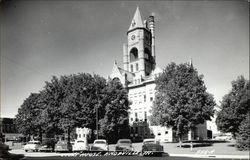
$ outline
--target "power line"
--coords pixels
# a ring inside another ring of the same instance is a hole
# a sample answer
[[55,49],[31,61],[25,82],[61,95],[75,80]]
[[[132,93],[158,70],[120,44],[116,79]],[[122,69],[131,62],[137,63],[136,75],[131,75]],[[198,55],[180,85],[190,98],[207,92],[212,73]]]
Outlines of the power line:
[[42,73],[38,71],[33,69],[33,68],[30,67],[19,63],[13,60],[8,58],[8,57],[1,55],[1,57],[5,59],[18,67],[20,67],[24,69],[26,69],[33,72],[34,73],[38,74],[38,75],[48,78],[48,76],[47,76]]

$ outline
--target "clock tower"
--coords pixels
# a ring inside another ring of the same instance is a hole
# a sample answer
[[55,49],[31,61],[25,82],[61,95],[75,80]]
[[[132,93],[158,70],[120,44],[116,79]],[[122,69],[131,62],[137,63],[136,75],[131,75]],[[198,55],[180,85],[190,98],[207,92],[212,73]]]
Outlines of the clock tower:
[[143,23],[139,8],[138,6],[137,8],[133,18],[128,31],[127,32],[127,44],[124,44],[123,49],[123,53],[124,59],[123,57],[124,70],[128,71],[135,74],[137,76],[143,77],[148,76],[152,73],[151,72],[155,69],[155,51],[154,38],[155,40],[154,33],[154,18],[155,17],[151,16],[147,19]]

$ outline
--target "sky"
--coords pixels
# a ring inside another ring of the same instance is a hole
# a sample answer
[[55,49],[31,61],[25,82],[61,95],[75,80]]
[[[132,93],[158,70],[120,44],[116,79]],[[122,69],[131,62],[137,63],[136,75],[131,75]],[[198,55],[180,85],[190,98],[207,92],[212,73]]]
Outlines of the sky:
[[199,74],[203,74],[208,93],[212,93],[219,106],[223,96],[231,90],[231,82],[241,75],[248,79],[249,75],[249,10],[247,1],[132,1],[97,1],[61,0],[49,1],[45,0],[37,1],[26,0],[18,1],[12,1],[1,4],[1,69],[1,117],[15,117],[18,109],[26,98],[32,93],[37,93],[44,88],[45,81],[50,81],[53,75],[57,76],[81,73],[81,72],[98,74],[106,78],[110,75],[115,60],[122,67],[123,43],[127,42],[126,34],[137,6],[139,6],[143,20],[153,13],[156,20],[156,65],[162,69],[172,61],[178,64],[187,62],[191,59]]

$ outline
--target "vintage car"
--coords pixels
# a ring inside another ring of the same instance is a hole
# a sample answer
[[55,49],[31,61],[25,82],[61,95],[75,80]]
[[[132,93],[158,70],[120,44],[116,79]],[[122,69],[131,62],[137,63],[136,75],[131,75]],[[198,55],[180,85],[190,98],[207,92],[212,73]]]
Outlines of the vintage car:
[[57,142],[55,146],[55,152],[72,152],[72,147],[71,143],[67,143],[69,142],[65,140],[61,140]]
[[160,145],[160,142],[154,139],[144,139],[143,142],[142,148],[142,152],[143,156],[147,156],[156,155],[162,156],[163,151],[163,147],[164,146]]
[[53,152],[54,150],[52,146],[46,145],[42,145],[39,149],[40,152]]
[[47,139],[43,140],[43,142],[40,148],[39,149],[40,152],[53,152],[55,147],[56,140],[54,139]]
[[223,134],[215,136],[214,140],[225,141],[229,141],[233,139],[231,135]]
[[75,140],[73,147],[73,152],[89,151],[87,150],[89,150],[89,146],[87,140],[85,139],[77,139],[79,140]]
[[96,140],[95,140],[91,148],[91,151],[108,151],[109,149],[109,147],[107,141],[104,139],[98,139]]
[[24,147],[25,152],[32,151],[38,152],[38,151],[41,146],[40,141],[29,141]]
[[115,147],[115,151],[133,151],[132,143],[130,139],[119,139]]

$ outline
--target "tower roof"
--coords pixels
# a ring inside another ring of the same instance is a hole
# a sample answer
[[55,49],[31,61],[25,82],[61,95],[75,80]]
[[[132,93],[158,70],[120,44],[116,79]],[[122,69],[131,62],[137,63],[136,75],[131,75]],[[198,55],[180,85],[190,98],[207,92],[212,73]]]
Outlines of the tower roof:
[[130,26],[129,29],[130,30],[131,30],[138,27],[144,27],[143,24],[142,18],[140,12],[138,5],[135,12],[135,13]]

